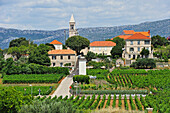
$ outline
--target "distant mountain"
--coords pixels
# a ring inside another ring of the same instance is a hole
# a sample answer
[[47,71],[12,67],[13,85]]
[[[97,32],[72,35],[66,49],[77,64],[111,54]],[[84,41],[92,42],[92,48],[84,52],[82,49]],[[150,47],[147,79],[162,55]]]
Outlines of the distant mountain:
[[[87,38],[91,41],[89,42],[96,41],[101,41],[107,39],[112,38],[116,36],[121,34],[123,30],[129,30],[142,31],[146,31],[150,30],[152,36],[155,35],[159,35],[165,37],[166,37],[170,36],[170,19],[167,19],[158,21],[150,22],[145,22],[140,24],[134,25],[127,25],[111,27],[100,27],[84,28],[80,28],[78,29],[79,35]],[[64,29],[52,31],[38,30],[27,30],[9,29],[0,27],[0,48],[5,49],[3,48],[8,48],[9,44],[10,41],[16,38],[22,37],[26,37],[26,38],[31,40],[38,44],[43,43],[48,43],[55,39],[63,43],[64,43],[64,30],[66,30],[66,36],[68,39],[68,29]]]

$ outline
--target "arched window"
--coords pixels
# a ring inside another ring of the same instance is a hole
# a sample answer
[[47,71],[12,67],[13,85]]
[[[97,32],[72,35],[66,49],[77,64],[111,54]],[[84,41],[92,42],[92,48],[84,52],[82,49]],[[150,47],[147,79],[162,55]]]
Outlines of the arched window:
[[134,48],[130,48],[130,51],[134,51]]

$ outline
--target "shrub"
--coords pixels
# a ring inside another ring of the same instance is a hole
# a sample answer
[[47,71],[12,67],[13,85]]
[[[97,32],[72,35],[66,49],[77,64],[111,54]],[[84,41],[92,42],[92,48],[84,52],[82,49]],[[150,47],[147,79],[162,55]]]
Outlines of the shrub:
[[84,82],[88,84],[89,84],[89,79],[90,79],[88,75],[75,75],[74,77],[73,75],[73,79],[74,83],[75,81],[83,83]]

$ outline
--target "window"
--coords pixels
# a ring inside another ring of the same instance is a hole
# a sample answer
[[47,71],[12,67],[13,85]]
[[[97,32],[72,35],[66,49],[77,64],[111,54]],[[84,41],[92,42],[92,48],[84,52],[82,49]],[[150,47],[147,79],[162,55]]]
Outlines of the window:
[[138,47],[138,51],[140,51],[140,47]]
[[53,63],[53,68],[55,65],[55,63]]
[[107,47],[105,47],[105,50],[107,50]]
[[69,54],[68,59],[70,59],[70,55]]
[[133,41],[130,41],[131,45],[133,45]]
[[130,51],[134,51],[134,48],[130,48]]
[[52,56],[52,59],[55,60],[56,58],[56,56]]
[[101,47],[99,47],[99,51],[101,51]]
[[63,59],[63,56],[61,54],[60,59]]
[[74,29],[74,25],[70,25],[70,29],[73,30]]
[[138,45],[140,45],[140,41],[138,41]]
[[95,47],[93,47],[93,51],[95,51]]
[[131,55],[129,55],[129,58],[131,58]]
[[150,44],[150,40],[145,40],[145,44]]
[[149,47],[145,48],[148,50],[149,50]]

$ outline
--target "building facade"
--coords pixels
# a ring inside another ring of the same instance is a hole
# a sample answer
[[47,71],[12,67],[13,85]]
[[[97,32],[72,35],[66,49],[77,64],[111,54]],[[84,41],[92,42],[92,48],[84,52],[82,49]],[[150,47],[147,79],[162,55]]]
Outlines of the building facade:
[[90,47],[89,51],[90,51],[94,53],[107,55],[111,55],[111,53],[110,53],[113,47],[116,46],[116,43],[115,43],[111,41],[95,41],[91,43],[90,42]]
[[55,50],[61,50],[62,48],[62,43],[56,40],[54,40],[49,44],[53,44],[55,48]]
[[62,49],[64,50],[52,50],[48,52],[48,55],[51,61],[51,67],[64,67],[65,64],[71,64],[71,66],[75,66],[76,62],[76,52],[72,50],[68,49],[70,50],[66,49]]

